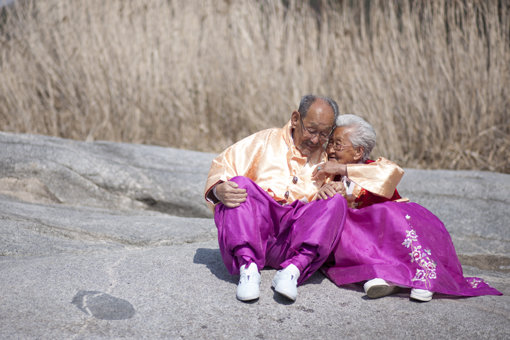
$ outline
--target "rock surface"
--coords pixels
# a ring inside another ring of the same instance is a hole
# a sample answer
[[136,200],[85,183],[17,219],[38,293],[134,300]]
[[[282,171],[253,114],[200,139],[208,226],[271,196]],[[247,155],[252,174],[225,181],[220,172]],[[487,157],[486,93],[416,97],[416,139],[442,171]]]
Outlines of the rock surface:
[[32,338],[45,339],[128,338],[203,339],[230,339],[247,338],[264,339],[315,338],[319,339],[396,338],[453,338],[506,339],[510,338],[510,184],[510,175],[486,172],[407,169],[399,190],[401,194],[427,207],[443,220],[452,237],[467,276],[480,276],[506,295],[469,298],[455,298],[437,295],[430,303],[409,302],[408,291],[377,300],[367,300],[359,285],[338,288],[318,272],[300,288],[297,301],[291,304],[279,298],[269,287],[275,270],[262,270],[261,298],[257,302],[246,304],[235,300],[236,277],[230,276],[222,263],[217,244],[214,223],[201,195],[213,154],[150,146],[103,142],[88,143],[34,135],[0,133],[0,338],[5,339]]

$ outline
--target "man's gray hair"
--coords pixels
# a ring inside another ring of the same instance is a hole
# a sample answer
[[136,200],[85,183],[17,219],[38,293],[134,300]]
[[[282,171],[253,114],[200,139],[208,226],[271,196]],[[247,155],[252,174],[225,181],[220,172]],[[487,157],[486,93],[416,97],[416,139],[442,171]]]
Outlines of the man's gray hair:
[[311,105],[317,100],[321,100],[327,103],[332,109],[334,113],[334,117],[335,121],[339,115],[339,111],[337,103],[332,99],[328,97],[319,96],[310,94],[309,94],[302,97],[300,103],[298,110],[300,114],[302,119],[304,119]]
[[349,138],[354,148],[363,147],[363,155],[361,161],[364,162],[368,159],[371,152],[375,146],[376,142],[376,133],[373,127],[366,121],[362,118],[356,115],[350,114],[339,115],[336,121],[336,127],[345,127],[350,130],[349,134]]

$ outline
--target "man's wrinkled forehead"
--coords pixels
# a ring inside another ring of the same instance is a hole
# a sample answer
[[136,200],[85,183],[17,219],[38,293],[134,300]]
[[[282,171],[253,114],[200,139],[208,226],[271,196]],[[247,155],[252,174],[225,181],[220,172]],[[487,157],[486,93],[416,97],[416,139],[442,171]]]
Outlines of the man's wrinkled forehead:
[[306,116],[303,120],[307,122],[311,126],[326,126],[333,127],[334,123],[334,112],[330,105],[326,102],[318,98],[310,107]]

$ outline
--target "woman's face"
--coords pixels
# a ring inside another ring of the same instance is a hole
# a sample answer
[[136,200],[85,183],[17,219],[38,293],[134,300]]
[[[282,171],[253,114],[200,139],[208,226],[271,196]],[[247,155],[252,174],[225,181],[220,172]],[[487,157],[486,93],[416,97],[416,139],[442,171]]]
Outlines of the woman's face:
[[348,127],[336,127],[328,143],[326,150],[328,155],[328,159],[335,161],[342,164],[347,164],[358,163],[362,156],[362,148],[355,149],[352,144],[350,140],[349,135],[351,131]]

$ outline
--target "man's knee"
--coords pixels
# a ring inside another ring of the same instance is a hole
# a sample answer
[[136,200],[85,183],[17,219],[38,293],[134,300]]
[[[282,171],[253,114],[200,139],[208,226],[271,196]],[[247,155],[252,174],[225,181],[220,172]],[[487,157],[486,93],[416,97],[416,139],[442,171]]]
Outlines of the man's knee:
[[346,202],[346,198],[340,194],[337,194],[332,197],[332,201],[336,204],[344,205]]
[[327,199],[326,206],[328,208],[326,209],[336,211],[334,212],[339,213],[343,214],[346,210],[348,206],[347,202],[345,198],[345,197],[340,194],[336,194],[328,200]]
[[326,204],[328,206],[342,206],[347,203],[345,197],[338,193],[330,197],[325,200],[318,200],[314,202],[322,202],[322,204]]

